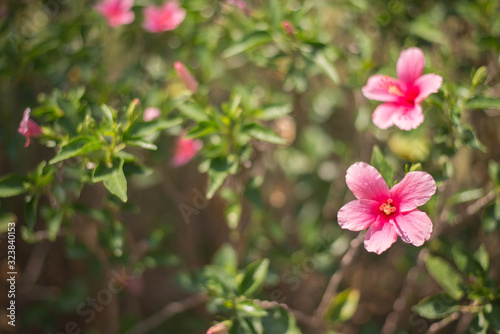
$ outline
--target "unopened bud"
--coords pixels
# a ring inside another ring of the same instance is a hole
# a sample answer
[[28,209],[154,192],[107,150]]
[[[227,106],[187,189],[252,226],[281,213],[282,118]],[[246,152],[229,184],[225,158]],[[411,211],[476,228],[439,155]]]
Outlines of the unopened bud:
[[223,322],[221,322],[211,327],[207,330],[206,334],[226,334],[228,333],[228,329],[225,323]]
[[281,22],[283,23],[281,24],[283,29],[287,34],[291,36],[295,34],[295,31],[293,26],[291,22],[287,20]]
[[180,62],[174,62],[174,67],[180,79],[182,80],[188,90],[189,89],[192,93],[196,93],[198,87],[198,83],[196,80],[183,64]]
[[476,87],[483,83],[488,78],[488,74],[487,70],[485,66],[481,66],[483,67],[478,68],[473,75],[472,80],[472,84],[475,88]]

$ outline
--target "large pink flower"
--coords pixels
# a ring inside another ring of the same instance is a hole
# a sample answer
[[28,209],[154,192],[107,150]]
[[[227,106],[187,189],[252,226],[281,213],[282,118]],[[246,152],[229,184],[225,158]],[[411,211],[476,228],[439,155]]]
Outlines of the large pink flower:
[[398,234],[404,242],[411,243],[416,246],[420,246],[429,239],[433,228],[432,223],[427,214],[416,209],[427,202],[436,191],[436,185],[432,176],[424,172],[409,172],[403,179],[390,190],[382,177],[374,167],[362,162],[357,162],[348,169],[346,175],[346,183],[357,199],[346,204],[339,211],[337,216],[340,227],[353,231],[360,231],[368,228],[364,242],[366,250],[379,254],[388,249],[396,240]]
[[108,25],[114,28],[121,25],[125,25],[130,23],[134,20],[135,16],[131,9],[134,3],[134,0],[105,0],[97,4],[93,7],[104,17],[107,19]]
[[373,123],[381,129],[386,129],[393,125],[395,125],[403,130],[409,130],[417,128],[424,120],[421,106],[421,102],[432,93],[437,92],[442,83],[442,77],[435,74],[422,74],[425,63],[424,55],[420,49],[414,47],[401,52],[400,56],[397,62],[397,71],[398,79],[382,75],[374,75],[369,78],[366,86],[362,88],[363,95],[369,99],[385,102],[377,107],[372,116]]
[[178,27],[185,17],[186,13],[185,9],[181,8],[177,1],[168,1],[162,7],[150,6],[146,7],[143,12],[145,21],[144,24],[144,28],[149,31],[155,33],[160,33],[166,31],[172,30]]
[[31,119],[30,118],[30,108],[26,108],[24,112],[23,117],[20,123],[18,130],[19,133],[25,137],[26,137],[26,140],[25,147],[28,147],[30,143],[30,137],[38,137],[42,132],[40,128],[36,122]]
[[174,155],[172,162],[173,165],[178,167],[186,164],[196,155],[198,151],[202,148],[203,144],[201,140],[196,140],[188,138],[184,138],[186,131],[184,131],[177,140],[175,148]]

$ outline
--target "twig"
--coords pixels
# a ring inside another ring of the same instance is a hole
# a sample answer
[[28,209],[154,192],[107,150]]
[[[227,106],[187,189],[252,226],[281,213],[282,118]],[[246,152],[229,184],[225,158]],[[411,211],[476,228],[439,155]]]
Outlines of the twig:
[[456,312],[438,322],[431,325],[427,332],[427,334],[432,334],[437,332],[459,318],[461,314],[460,312]]
[[320,317],[324,312],[328,306],[331,300],[335,295],[337,291],[338,286],[344,274],[345,270],[351,263],[358,251],[363,239],[363,232],[361,232],[356,238],[351,241],[350,247],[343,257],[340,263],[339,269],[333,274],[327,287],[320,303],[314,314],[315,317]]
[[181,313],[187,310],[195,307],[207,301],[207,296],[202,294],[198,294],[187,298],[181,301],[175,302],[168,304],[163,308],[159,311],[143,321],[137,324],[132,328],[124,334],[142,334],[148,332],[176,314]]

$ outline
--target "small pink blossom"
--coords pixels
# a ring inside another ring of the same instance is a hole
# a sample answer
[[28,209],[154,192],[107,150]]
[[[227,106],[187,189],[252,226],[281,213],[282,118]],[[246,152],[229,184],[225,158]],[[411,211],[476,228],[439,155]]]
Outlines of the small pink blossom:
[[228,333],[228,329],[224,322],[220,322],[222,323],[217,323],[217,324],[211,327],[207,330],[206,334],[226,334]]
[[24,112],[23,117],[20,123],[20,125],[18,129],[18,132],[25,137],[26,137],[26,140],[25,147],[28,147],[30,143],[30,138],[33,137],[37,137],[42,133],[41,129],[36,122],[31,119],[30,118],[30,108],[26,108]]
[[203,144],[201,140],[196,140],[188,138],[184,138],[187,131],[184,131],[178,139],[175,146],[174,156],[172,162],[173,165],[177,167],[182,166],[186,164],[196,155],[198,151],[202,148]]
[[145,109],[143,115],[143,120],[147,122],[151,121],[160,117],[161,113],[159,109],[157,108],[149,107]]
[[435,74],[422,74],[425,63],[425,59],[422,51],[418,48],[413,47],[401,52],[400,56],[397,62],[397,69],[398,79],[382,75],[374,75],[369,78],[366,86],[362,88],[363,95],[369,99],[385,102],[377,107],[372,116],[373,123],[378,127],[385,130],[394,124],[402,130],[409,130],[417,128],[423,121],[424,117],[421,106],[421,102],[432,93],[436,93],[442,84],[442,77]]
[[288,35],[293,36],[295,34],[295,30],[294,27],[290,21],[286,20],[283,20],[281,24],[283,29]]
[[145,29],[153,33],[159,33],[177,28],[184,19],[186,14],[186,10],[180,7],[178,1],[168,1],[162,7],[150,6],[146,7],[143,12],[145,21],[144,25],[143,25]]
[[93,7],[104,17],[107,19],[108,25],[114,28],[123,25],[129,24],[134,21],[135,16],[131,9],[134,3],[134,0],[105,0],[97,4]]
[[388,186],[378,171],[373,167],[363,162],[357,162],[348,169],[346,175],[346,183],[357,199],[345,204],[339,211],[337,216],[340,227],[353,231],[360,231],[368,228],[364,241],[365,247],[368,251],[380,254],[389,248],[396,240],[398,234],[404,242],[411,243],[416,246],[420,246],[429,239],[433,228],[432,222],[425,212],[420,211],[416,208],[426,203],[436,191],[436,184],[432,176],[427,173],[418,171],[410,172],[397,184],[389,190]]
[[189,71],[182,63],[178,61],[174,63],[174,67],[180,79],[182,80],[188,90],[189,89],[192,93],[196,93],[198,87],[198,83],[196,80]]

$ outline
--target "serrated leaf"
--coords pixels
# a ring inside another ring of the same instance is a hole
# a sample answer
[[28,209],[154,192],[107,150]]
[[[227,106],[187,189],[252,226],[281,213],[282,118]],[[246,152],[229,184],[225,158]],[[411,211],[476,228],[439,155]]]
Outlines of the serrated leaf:
[[242,40],[233,44],[222,52],[222,58],[228,58],[239,54],[271,41],[272,39],[268,32],[262,31],[256,31]]
[[446,317],[450,315],[455,312],[459,311],[460,306],[453,298],[448,295],[444,294],[440,294],[428,297],[427,297],[422,300],[416,305],[412,307],[412,310],[424,318],[431,319],[441,319]]
[[438,284],[452,297],[457,300],[461,298],[464,293],[461,288],[461,284],[463,284],[463,279],[457,271],[447,262],[443,259],[438,257],[431,256],[429,255],[426,260],[425,264],[429,273]]
[[255,292],[262,284],[266,278],[269,265],[269,259],[263,259],[254,262],[250,264],[245,268],[245,272],[242,280],[238,287],[238,292],[242,295],[248,296]]
[[98,182],[102,181],[105,187],[113,194],[119,197],[123,202],[127,202],[127,182],[123,171],[123,167],[124,161],[121,159],[115,159],[112,166],[108,167],[105,163],[100,163],[95,169],[92,177],[94,182]]
[[98,150],[102,147],[102,143],[96,139],[91,137],[77,137],[66,144],[62,146],[60,151],[55,157],[51,159],[49,163],[52,164],[74,157]]
[[354,314],[357,308],[359,301],[360,295],[359,290],[353,289],[346,289],[335,296],[331,299],[330,303],[325,312],[324,317],[334,322],[344,322],[349,320]]
[[250,136],[256,139],[264,141],[275,144],[286,144],[285,140],[270,129],[266,128],[255,123],[245,125],[243,131],[247,132]]
[[471,99],[466,102],[465,107],[468,109],[500,109],[500,99],[488,97],[480,96]]
[[387,162],[380,149],[377,145],[375,145],[372,150],[371,163],[371,165],[377,169],[380,173],[388,185],[392,184],[392,181],[394,173],[393,169],[391,167]]
[[293,108],[290,104],[286,104],[282,105],[273,105],[265,107],[257,113],[256,114],[256,118],[262,120],[273,120],[287,115],[292,112]]
[[7,174],[0,178],[0,198],[4,198],[16,196],[25,193],[27,190],[24,184],[30,181],[21,175],[13,174]]

